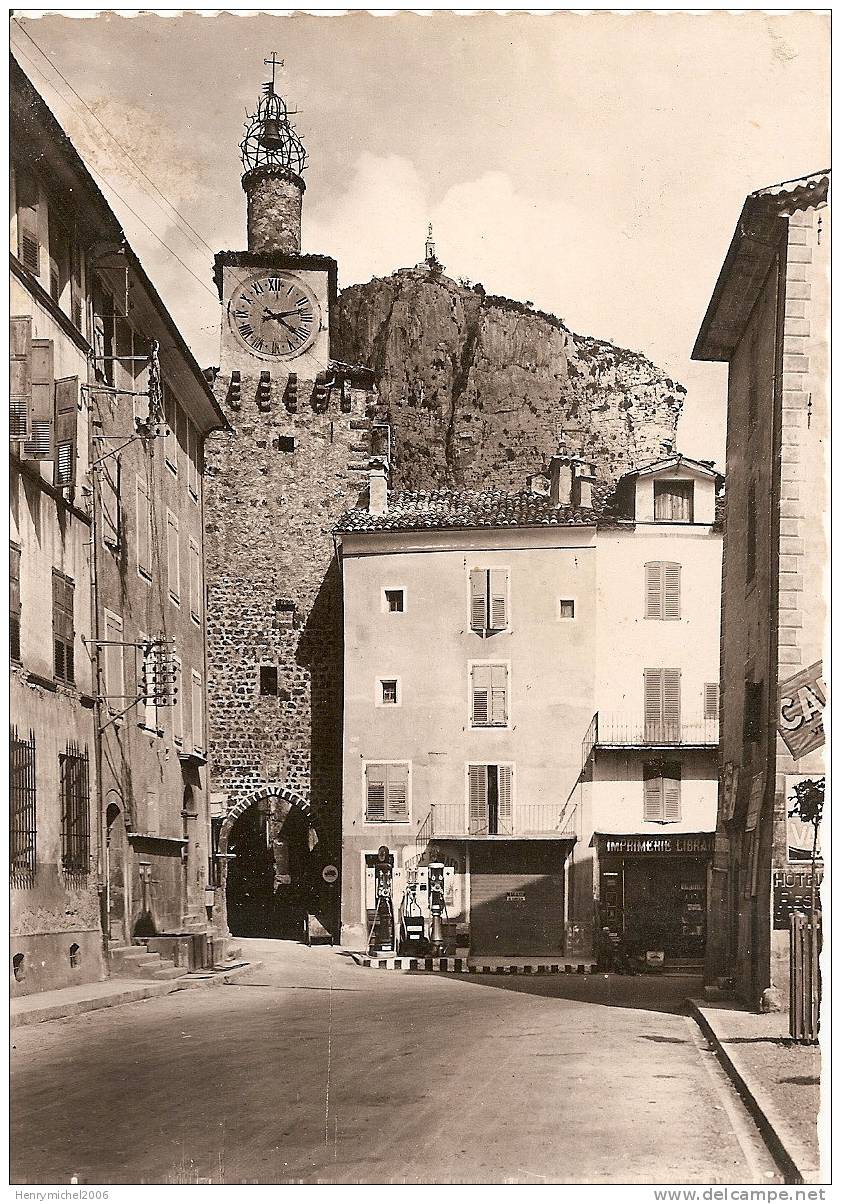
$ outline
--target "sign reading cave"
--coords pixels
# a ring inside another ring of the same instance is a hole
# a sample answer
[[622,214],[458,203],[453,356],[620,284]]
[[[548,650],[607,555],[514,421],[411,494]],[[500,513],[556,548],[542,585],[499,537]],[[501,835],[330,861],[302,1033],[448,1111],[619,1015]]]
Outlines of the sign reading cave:
[[820,660],[779,684],[777,727],[793,758],[797,760],[825,743],[823,713],[826,701],[826,688],[823,676],[822,660]]
[[608,853],[628,855],[641,854],[650,855],[711,854],[714,847],[714,832],[693,835],[659,836],[604,836],[604,853]]

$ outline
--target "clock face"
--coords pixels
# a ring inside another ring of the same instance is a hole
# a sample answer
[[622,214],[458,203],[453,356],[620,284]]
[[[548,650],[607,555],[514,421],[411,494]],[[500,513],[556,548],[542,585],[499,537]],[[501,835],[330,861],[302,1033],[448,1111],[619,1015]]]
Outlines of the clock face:
[[310,347],[321,328],[321,312],[317,299],[310,289],[297,277],[278,271],[264,270],[250,277],[238,286],[228,302],[228,314],[231,328],[250,353],[267,360],[286,360],[298,355]]

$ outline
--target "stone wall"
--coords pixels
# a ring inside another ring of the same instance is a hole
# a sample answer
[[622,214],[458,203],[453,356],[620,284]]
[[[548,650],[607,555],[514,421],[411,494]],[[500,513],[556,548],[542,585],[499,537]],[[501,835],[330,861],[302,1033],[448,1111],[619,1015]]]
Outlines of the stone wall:
[[294,253],[300,252],[302,200],[305,185],[301,179],[278,168],[260,167],[247,173],[243,179],[248,201],[247,225],[249,252]]

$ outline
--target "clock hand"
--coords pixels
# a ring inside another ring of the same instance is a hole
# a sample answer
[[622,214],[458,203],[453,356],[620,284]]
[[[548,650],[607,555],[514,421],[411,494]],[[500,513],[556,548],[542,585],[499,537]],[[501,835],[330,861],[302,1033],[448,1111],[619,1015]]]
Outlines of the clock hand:
[[282,321],[283,318],[299,314],[300,312],[297,308],[280,313],[268,310],[268,308],[264,308],[264,316],[271,319]]

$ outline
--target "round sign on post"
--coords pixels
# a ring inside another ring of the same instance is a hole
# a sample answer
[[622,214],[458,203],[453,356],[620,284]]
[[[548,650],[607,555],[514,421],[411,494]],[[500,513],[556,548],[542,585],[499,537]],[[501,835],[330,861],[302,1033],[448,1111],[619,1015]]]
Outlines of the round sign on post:
[[322,869],[322,879],[328,884],[333,884],[337,881],[339,874],[337,867],[335,865],[329,864]]

